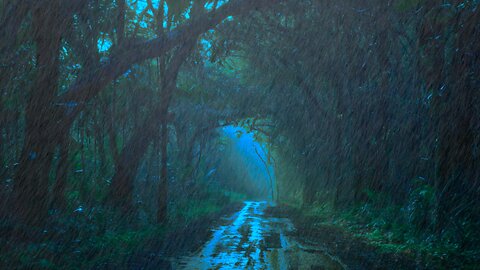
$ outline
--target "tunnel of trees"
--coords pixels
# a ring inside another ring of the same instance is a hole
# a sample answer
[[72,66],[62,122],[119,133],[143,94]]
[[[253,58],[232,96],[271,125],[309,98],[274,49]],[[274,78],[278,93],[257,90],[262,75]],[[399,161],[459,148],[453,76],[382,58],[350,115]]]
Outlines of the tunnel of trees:
[[[430,268],[448,261],[457,267],[474,266],[480,257],[480,16],[478,0],[388,0],[68,0],[0,0],[0,268],[5,269],[101,269],[108,266],[124,267],[140,249],[157,247],[175,232],[196,234],[178,229],[247,198],[261,197],[322,218],[348,224],[345,228],[364,232],[366,239],[395,247],[395,252],[425,257]],[[226,136],[226,128],[235,129],[238,137],[250,134],[260,149],[255,148],[258,165],[264,167],[262,180],[245,178],[249,166],[238,164],[233,156],[235,136]]]

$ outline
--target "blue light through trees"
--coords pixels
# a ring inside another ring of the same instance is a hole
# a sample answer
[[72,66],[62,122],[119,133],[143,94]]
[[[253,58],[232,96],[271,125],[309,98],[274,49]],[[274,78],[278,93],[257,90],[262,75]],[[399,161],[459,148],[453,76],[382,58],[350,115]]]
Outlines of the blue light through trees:
[[268,154],[265,146],[255,140],[254,133],[246,131],[244,128],[235,126],[228,126],[223,128],[223,132],[227,138],[231,140],[233,144],[233,150],[240,156],[239,165],[245,167],[247,175],[252,180],[257,181],[256,185],[261,189],[266,189],[267,196],[272,200],[274,200],[275,181],[275,177],[273,165],[268,162]]

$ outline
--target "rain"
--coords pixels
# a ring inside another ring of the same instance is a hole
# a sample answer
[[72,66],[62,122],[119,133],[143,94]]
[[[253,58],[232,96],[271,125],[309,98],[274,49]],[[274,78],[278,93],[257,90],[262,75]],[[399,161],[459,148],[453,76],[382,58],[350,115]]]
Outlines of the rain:
[[480,269],[480,1],[474,0],[7,0],[0,0],[0,269],[160,269],[212,270],[216,269],[287,270],[306,269]]

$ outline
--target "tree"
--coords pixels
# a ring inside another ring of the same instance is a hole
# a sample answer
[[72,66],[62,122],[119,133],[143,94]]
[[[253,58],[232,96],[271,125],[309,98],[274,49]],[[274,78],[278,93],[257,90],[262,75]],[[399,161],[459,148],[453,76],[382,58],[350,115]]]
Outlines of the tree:
[[[37,59],[38,65],[36,89],[31,93],[30,102],[27,106],[25,143],[22,152],[21,162],[15,178],[14,197],[17,213],[21,213],[21,219],[30,224],[41,224],[47,214],[48,180],[54,150],[59,138],[63,138],[67,134],[80,113],[84,110],[87,104],[96,97],[106,86],[129,70],[134,64],[163,55],[192,37],[195,37],[214,27],[228,17],[244,14],[252,10],[261,8],[276,3],[271,1],[231,1],[221,7],[201,16],[197,17],[167,33],[146,42],[123,41],[113,51],[108,60],[96,63],[90,62],[67,91],[57,96],[59,70],[58,60],[61,41],[66,35],[71,21],[74,14],[87,7],[87,1],[77,1],[70,3],[56,1],[51,3],[41,2],[33,10],[34,19],[32,23],[35,30],[38,55]],[[56,26],[55,31],[51,31],[51,26]]]

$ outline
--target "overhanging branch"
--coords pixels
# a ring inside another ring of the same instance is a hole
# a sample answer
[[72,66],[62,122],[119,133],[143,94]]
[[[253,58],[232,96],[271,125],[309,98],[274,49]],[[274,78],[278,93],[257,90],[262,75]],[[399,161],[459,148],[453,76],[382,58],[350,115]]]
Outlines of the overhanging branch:
[[63,122],[67,128],[83,109],[86,103],[94,97],[111,82],[129,70],[132,65],[163,55],[172,49],[180,45],[193,36],[199,35],[213,28],[229,17],[242,15],[254,10],[262,8],[279,2],[279,0],[233,0],[202,17],[193,20],[188,23],[178,27],[161,37],[145,42],[133,44],[127,44],[117,49],[115,54],[111,56],[109,60],[97,68],[88,70],[82,75],[75,82],[66,93],[58,97],[58,104],[73,104],[70,112],[62,117]]

